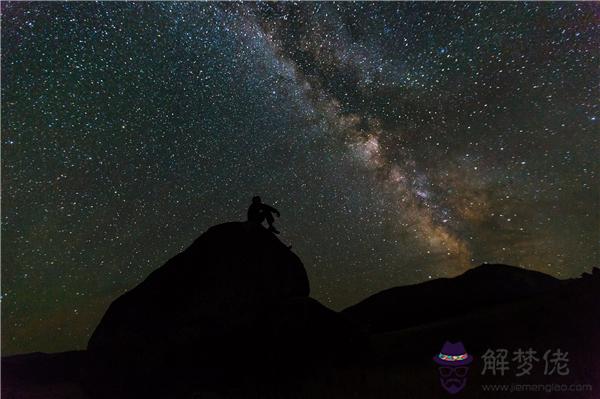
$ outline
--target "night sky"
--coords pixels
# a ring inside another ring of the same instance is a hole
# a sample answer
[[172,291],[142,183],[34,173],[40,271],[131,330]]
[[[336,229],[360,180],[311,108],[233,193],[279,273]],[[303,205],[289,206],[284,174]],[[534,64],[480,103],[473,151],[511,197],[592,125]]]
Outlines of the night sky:
[[268,3],[2,3],[2,354],[82,348],[112,299],[133,287],[213,224],[243,219],[253,194],[282,211],[276,226],[304,263],[311,281],[312,296],[334,309],[344,308],[382,289],[456,275],[484,262],[500,262],[542,271],[561,278],[574,277],[598,264],[600,235],[598,204],[600,13],[599,3]]

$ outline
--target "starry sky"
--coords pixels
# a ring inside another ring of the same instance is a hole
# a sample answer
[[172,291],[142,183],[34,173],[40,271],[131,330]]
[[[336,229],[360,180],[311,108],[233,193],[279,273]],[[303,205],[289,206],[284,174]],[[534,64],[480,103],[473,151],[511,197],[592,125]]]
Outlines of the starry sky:
[[334,309],[344,308],[382,289],[456,275],[485,262],[500,262],[542,271],[561,278],[576,277],[598,263],[599,224],[598,203],[600,6],[596,3],[238,3],[2,2],[2,354],[83,348],[109,303],[187,246],[210,225],[244,218],[252,196],[258,194],[282,212],[277,224],[283,242],[291,245],[307,267],[313,296]]

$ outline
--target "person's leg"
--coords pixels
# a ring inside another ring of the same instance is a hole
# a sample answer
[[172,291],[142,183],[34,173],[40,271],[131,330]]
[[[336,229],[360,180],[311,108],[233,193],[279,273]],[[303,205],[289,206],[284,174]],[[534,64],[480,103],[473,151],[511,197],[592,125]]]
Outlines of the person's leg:
[[257,222],[259,225],[263,225],[262,224],[265,219],[265,214],[259,214],[261,215],[257,218]]
[[274,218],[270,212],[267,212],[266,217],[267,222],[269,226],[269,231],[270,231],[276,234],[279,234],[279,231],[273,226]]
[[269,226],[270,227],[271,227],[274,221],[274,219],[273,215],[269,212],[267,212],[266,215],[266,220]]

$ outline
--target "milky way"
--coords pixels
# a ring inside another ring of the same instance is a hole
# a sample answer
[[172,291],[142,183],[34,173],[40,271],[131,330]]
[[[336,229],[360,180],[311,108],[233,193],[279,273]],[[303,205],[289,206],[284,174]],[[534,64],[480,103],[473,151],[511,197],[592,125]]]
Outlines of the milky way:
[[600,7],[593,3],[112,3],[2,3],[2,9],[2,348],[5,354],[82,348],[109,303],[187,246],[212,224],[243,219],[252,196],[258,194],[282,212],[276,226],[307,267],[313,297],[338,310],[384,288],[452,276],[485,262],[514,264],[568,279],[599,265],[598,162]]

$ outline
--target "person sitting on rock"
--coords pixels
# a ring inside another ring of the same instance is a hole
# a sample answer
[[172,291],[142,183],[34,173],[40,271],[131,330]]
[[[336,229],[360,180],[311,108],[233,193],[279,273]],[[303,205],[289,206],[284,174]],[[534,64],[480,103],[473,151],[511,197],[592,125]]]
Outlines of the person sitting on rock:
[[268,230],[275,234],[279,234],[279,231],[273,226],[274,218],[271,213],[273,213],[280,217],[280,214],[278,210],[268,205],[261,202],[260,196],[256,196],[252,198],[252,203],[248,209],[247,215],[248,221],[260,224],[266,219],[269,226]]

